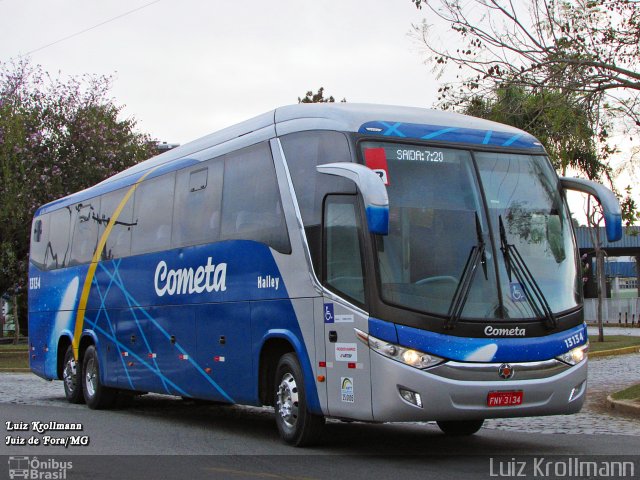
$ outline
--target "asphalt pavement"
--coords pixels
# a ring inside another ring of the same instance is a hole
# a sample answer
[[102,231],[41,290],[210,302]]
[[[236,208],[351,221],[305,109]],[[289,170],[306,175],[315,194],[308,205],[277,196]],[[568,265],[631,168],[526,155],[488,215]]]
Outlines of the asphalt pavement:
[[[434,423],[392,424],[370,424],[329,421],[321,444],[313,448],[296,449],[283,444],[278,437],[271,408],[199,404],[170,396],[148,395],[138,398],[129,408],[95,412],[82,405],[71,405],[65,401],[61,382],[48,382],[30,374],[0,374],[0,418],[3,424],[5,441],[1,448],[0,478],[9,475],[9,458],[26,457],[44,462],[45,467],[71,462],[74,467],[66,472],[66,478],[117,479],[127,478],[340,479],[365,479],[393,477],[457,479],[501,477],[499,469],[525,465],[531,477],[537,461],[567,462],[572,459],[633,462],[636,476],[640,471],[640,418],[615,414],[606,407],[606,393],[640,381],[640,353],[590,360],[588,397],[583,411],[576,415],[489,420],[476,435],[469,437],[445,437]],[[31,426],[32,421],[81,424],[81,432],[57,431],[34,433]],[[45,438],[87,437],[88,445],[42,445]],[[29,431],[8,431],[7,422],[30,424]],[[6,445],[6,437],[24,437],[26,445]],[[41,441],[40,445],[27,445],[31,436]]]

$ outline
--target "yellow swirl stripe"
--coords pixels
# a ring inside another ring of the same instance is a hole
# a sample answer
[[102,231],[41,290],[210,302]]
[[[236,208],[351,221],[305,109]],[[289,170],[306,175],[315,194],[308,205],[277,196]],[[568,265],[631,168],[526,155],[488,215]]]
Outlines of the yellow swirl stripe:
[[72,344],[75,361],[79,359],[79,346],[80,340],[83,330],[85,313],[89,295],[95,272],[103,250],[114,225],[125,206],[141,182],[158,167],[148,171],[137,180],[135,184],[131,186],[113,213],[100,239],[90,264],[88,270],[84,283],[76,316],[76,320]]

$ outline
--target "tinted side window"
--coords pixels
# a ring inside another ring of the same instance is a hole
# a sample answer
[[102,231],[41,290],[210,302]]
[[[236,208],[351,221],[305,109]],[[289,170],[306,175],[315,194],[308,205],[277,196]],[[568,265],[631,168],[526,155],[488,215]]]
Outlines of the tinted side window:
[[132,239],[131,254],[136,254],[163,250],[171,247],[171,237],[173,202],[175,178],[175,173],[170,173],[159,177],[144,181],[139,185],[135,193],[134,211],[132,233]]
[[71,223],[72,211],[70,206],[56,211],[50,214],[50,232],[47,246],[45,254],[45,262],[47,269],[53,269],[60,268],[67,265],[69,257],[69,244]]
[[[131,196],[121,211],[113,226],[109,236],[108,235],[102,255],[102,260],[125,257],[130,255],[131,245],[131,231],[133,224],[133,209],[134,197]],[[128,188],[123,188],[103,195],[101,202],[100,217],[100,225],[99,238],[101,237],[113,215],[127,193]]]
[[271,152],[268,144],[262,143],[225,156],[222,220],[221,225],[221,239],[245,239],[264,243],[283,253],[290,253],[290,246]]
[[281,142],[294,187],[304,226],[315,272],[318,276],[322,276],[321,267],[321,231],[322,203],[325,196],[329,193],[357,193],[353,182],[339,177],[321,174],[316,171],[316,166],[328,163],[350,161],[351,155],[347,138],[343,133],[331,131],[308,131],[295,133],[281,137]]
[[322,202],[327,193],[356,193],[354,182],[335,176],[319,174],[316,170],[317,165],[336,162],[347,162],[351,160],[351,154],[346,136],[342,133],[330,131],[313,131],[294,133],[281,137],[281,141],[293,183],[302,217],[305,227],[320,224],[322,213]]
[[45,268],[45,255],[48,243],[49,231],[49,225],[50,215],[46,214],[35,218],[32,223],[31,237],[30,258],[31,262],[41,268]]
[[77,204],[72,207],[75,219],[70,260],[69,265],[74,265],[88,263],[91,261],[97,245],[98,239],[100,198]]
[[194,167],[181,170],[177,173],[174,209],[173,228],[173,246],[193,245],[217,241],[219,237],[224,163],[223,159],[216,159]]
[[364,280],[361,247],[360,243],[361,231],[356,200],[356,196],[330,196],[325,204],[326,279],[327,285],[337,291],[345,294],[363,305],[365,300],[364,289]]

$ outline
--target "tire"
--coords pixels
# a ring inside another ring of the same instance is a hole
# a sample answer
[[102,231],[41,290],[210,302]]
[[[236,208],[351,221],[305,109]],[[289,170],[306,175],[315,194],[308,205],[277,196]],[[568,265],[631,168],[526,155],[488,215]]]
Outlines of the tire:
[[484,418],[479,420],[448,421],[438,421],[436,422],[438,426],[446,435],[453,436],[466,436],[474,434],[481,428],[484,422]]
[[73,349],[71,344],[66,351],[63,363],[63,371],[62,373],[65,396],[68,401],[73,404],[80,404],[85,402],[81,378],[82,380],[82,373],[81,362],[76,362],[73,353]]
[[280,358],[276,371],[274,386],[274,400],[276,424],[281,437],[287,444],[298,447],[308,446],[317,441],[322,433],[324,422],[324,417],[315,415],[309,412],[307,408],[306,395],[302,370],[295,354],[287,353]]
[[112,388],[107,387],[101,384],[100,379],[100,369],[98,356],[95,348],[92,344],[85,351],[82,364],[83,366],[82,385],[84,393],[84,397],[87,405],[92,409],[106,409],[113,406],[117,396],[117,390]]

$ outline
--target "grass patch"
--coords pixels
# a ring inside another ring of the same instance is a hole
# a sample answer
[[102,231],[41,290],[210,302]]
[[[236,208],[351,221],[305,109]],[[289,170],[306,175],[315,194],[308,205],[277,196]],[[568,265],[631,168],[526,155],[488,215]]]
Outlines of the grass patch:
[[609,350],[633,346],[640,346],[640,337],[627,336],[623,335],[619,335],[605,336],[604,342],[597,342],[597,335],[590,335],[589,340],[590,342],[589,351],[594,352]]
[[15,345],[12,343],[8,344],[0,344],[0,352],[13,351],[19,351],[24,352],[28,351],[29,346],[25,343],[23,343]]
[[0,350],[0,369],[8,369],[25,368],[29,368],[29,358],[27,350],[15,352],[8,351]]
[[613,399],[618,400],[636,400],[640,399],[640,384],[637,384],[619,392],[614,393],[612,396]]

